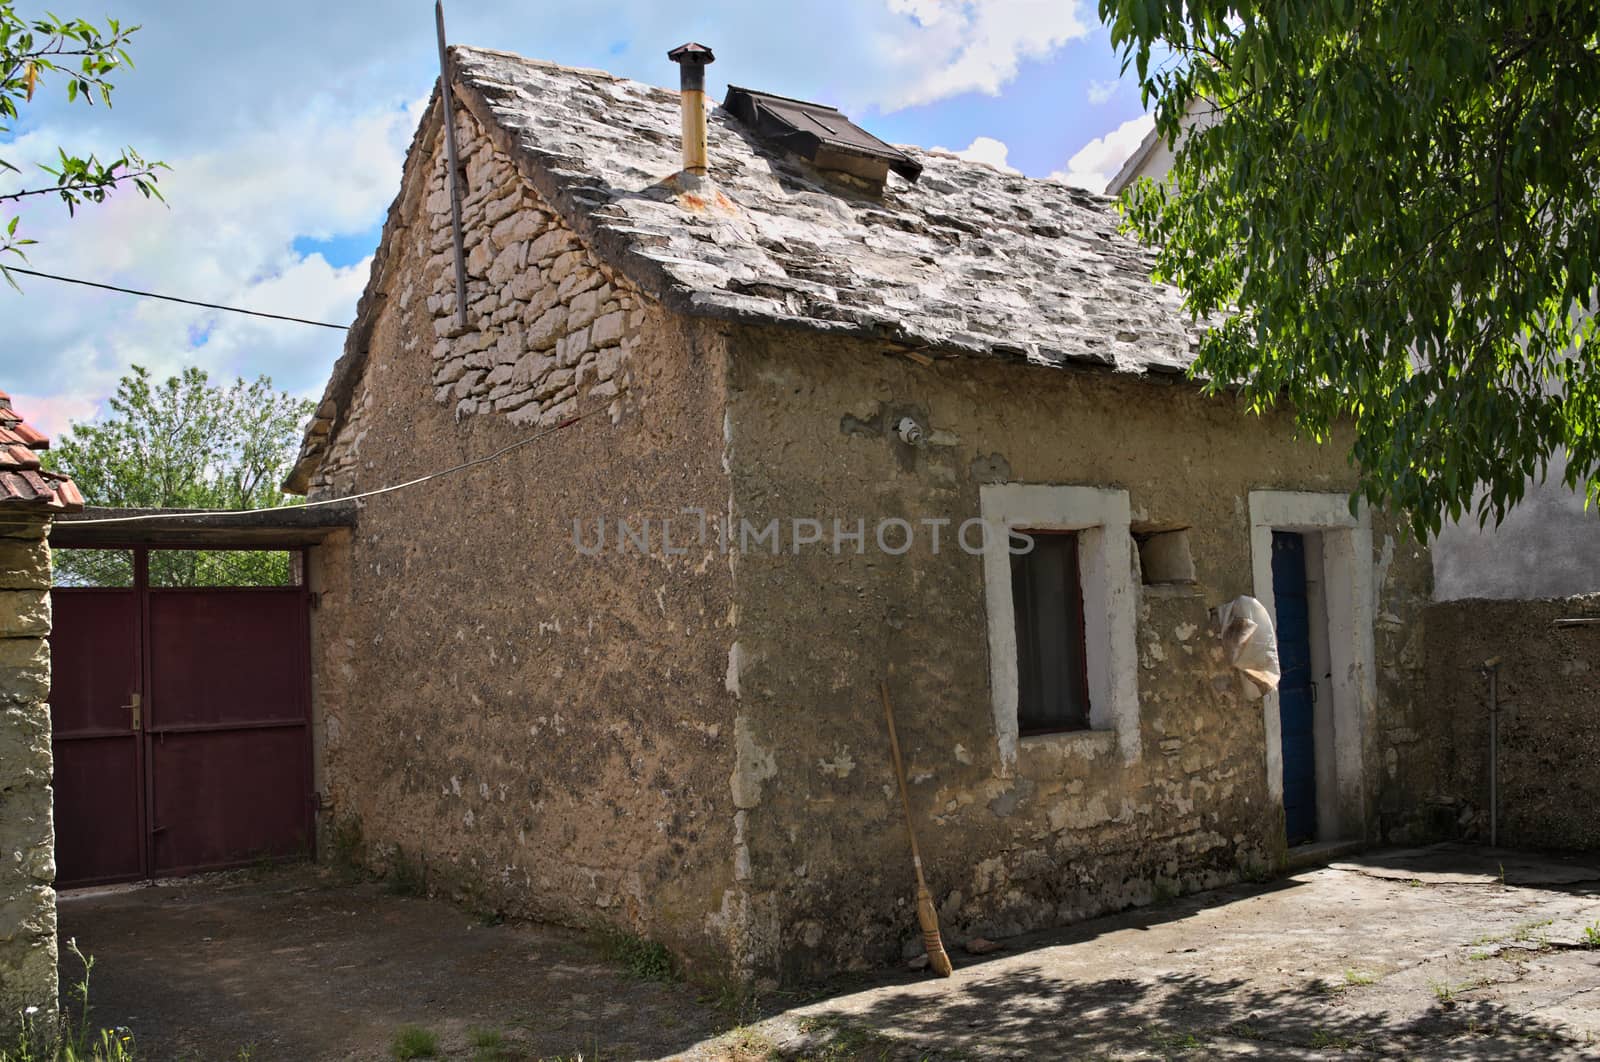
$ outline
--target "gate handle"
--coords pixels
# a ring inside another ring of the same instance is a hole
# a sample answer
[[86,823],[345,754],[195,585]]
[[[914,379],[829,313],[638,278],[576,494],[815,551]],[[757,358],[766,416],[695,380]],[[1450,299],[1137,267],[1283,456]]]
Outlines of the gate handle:
[[141,708],[142,698],[140,692],[131,692],[131,703],[120,707],[131,711],[131,720],[130,729],[134,731],[140,731],[142,723],[142,715]]

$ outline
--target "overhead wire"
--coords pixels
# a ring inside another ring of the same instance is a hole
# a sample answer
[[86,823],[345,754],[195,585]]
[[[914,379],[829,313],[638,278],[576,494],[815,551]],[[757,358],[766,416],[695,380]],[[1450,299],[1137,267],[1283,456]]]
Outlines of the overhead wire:
[[[188,510],[141,514],[134,516],[60,520],[63,525],[80,526],[137,523],[147,521],[180,519],[192,517],[233,517],[266,513],[281,513],[347,503],[390,493],[415,486],[496,460],[505,455],[565,429],[602,411],[605,407],[597,407],[574,415],[549,428],[502,447],[486,455],[398,483],[350,495],[288,505],[250,509]],[[17,526],[32,524],[32,520],[0,521],[0,525]],[[54,515],[46,511],[40,515]]]
[[348,330],[349,326],[284,315],[201,301],[42,272],[15,266],[4,266],[5,271],[126,294],[263,318],[297,323],[338,330]]

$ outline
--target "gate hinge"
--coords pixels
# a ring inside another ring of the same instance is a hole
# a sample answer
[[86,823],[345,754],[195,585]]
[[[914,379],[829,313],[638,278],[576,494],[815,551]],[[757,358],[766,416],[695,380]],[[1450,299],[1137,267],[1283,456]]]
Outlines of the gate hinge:
[[309,602],[311,610],[317,610],[320,606],[320,592],[311,592],[309,595]]

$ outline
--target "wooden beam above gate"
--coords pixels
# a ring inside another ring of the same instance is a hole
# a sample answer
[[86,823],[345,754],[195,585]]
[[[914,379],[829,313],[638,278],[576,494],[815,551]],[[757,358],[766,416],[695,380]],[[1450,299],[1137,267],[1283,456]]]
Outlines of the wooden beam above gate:
[[134,509],[87,507],[80,513],[58,515],[50,534],[51,546],[59,548],[130,548],[134,547],[242,549],[287,549],[317,544],[335,532],[356,526],[358,507],[355,501],[342,501],[324,505],[232,513],[171,509]]

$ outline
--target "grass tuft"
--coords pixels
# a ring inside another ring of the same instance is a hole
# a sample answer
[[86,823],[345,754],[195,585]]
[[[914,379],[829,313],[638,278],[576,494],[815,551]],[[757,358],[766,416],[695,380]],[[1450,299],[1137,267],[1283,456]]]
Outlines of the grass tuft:
[[400,896],[421,897],[427,895],[426,867],[424,862],[420,857],[414,858],[406,853],[403,848],[397,846],[389,860],[388,887],[392,894]]
[[391,1054],[397,1060],[431,1059],[438,1057],[439,1043],[438,1035],[429,1029],[413,1025],[406,1025],[397,1030],[391,1045]]
[[600,950],[606,959],[621,966],[633,977],[643,980],[670,982],[679,979],[679,972],[672,954],[664,945],[632,933],[609,928],[600,933]]

